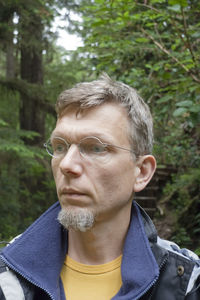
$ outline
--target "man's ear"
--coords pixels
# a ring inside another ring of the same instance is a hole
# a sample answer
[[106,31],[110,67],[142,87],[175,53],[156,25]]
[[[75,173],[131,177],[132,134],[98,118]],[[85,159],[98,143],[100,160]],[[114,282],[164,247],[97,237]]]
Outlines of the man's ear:
[[134,185],[134,192],[139,192],[144,189],[151,179],[156,169],[156,161],[153,155],[144,155],[139,158],[136,163],[136,174]]

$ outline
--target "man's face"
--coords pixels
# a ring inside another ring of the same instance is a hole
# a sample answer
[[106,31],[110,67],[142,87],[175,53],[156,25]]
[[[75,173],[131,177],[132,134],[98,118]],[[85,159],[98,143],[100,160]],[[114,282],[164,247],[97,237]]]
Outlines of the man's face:
[[58,119],[57,123],[51,138],[60,137],[72,144],[67,153],[62,159],[52,158],[52,168],[57,190],[58,197],[63,210],[72,211],[78,213],[85,210],[91,212],[95,215],[96,222],[101,222],[115,218],[119,215],[126,217],[130,212],[131,201],[133,194],[133,185],[136,179],[136,165],[134,161],[132,153],[121,149],[111,147],[108,153],[98,160],[89,159],[82,157],[76,145],[84,138],[90,136],[95,136],[105,143],[120,146],[129,149],[131,148],[130,143],[128,138],[129,126],[126,110],[120,106],[114,103],[107,103],[100,106],[88,109],[77,115],[77,109],[71,107],[66,110],[62,117]]

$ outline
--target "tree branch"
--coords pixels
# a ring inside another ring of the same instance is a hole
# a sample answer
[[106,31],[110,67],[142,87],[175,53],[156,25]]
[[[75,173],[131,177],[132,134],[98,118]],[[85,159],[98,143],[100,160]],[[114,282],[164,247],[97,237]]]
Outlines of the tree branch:
[[187,40],[187,48],[188,48],[190,52],[194,63],[197,70],[196,59],[192,49],[190,41],[187,30],[187,24],[184,12],[183,7],[181,7],[181,11],[183,19],[184,31],[185,36]]
[[17,79],[9,79],[5,80],[4,78],[0,78],[0,85],[10,90],[19,92],[20,94],[21,95],[26,97],[32,101],[40,105],[41,109],[51,114],[56,118],[56,114],[55,110],[54,105],[52,105],[46,97],[45,93],[44,92],[44,87],[36,84],[27,83],[25,80]]
[[158,13],[161,13],[159,10],[147,4],[143,3],[136,3],[136,5],[145,7],[150,9]]
[[174,56],[169,52],[171,51],[169,51],[157,41],[154,38],[154,37],[147,32],[142,28],[141,27],[141,31],[149,38],[150,38],[159,49],[166,54],[174,61],[178,64],[191,76],[194,81],[200,83],[200,79],[198,78],[192,73],[191,72],[187,67]]

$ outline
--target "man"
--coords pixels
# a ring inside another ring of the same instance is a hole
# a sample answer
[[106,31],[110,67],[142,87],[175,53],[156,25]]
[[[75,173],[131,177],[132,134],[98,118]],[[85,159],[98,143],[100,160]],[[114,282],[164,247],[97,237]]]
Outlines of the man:
[[82,83],[69,90],[65,91],[59,96],[56,107],[58,115],[57,124],[45,146],[52,159],[52,168],[59,201],[47,211],[18,238],[2,251],[2,271],[0,275],[1,295],[0,299],[11,299],[100,300],[121,300],[146,299],[163,300],[200,299],[200,288],[198,288],[200,271],[198,257],[189,251],[182,251],[175,244],[159,239],[151,220],[141,208],[133,201],[134,193],[143,190],[154,174],[156,167],[155,157],[151,156],[153,135],[151,114],[148,107],[134,89],[122,83],[112,81],[105,73],[99,80],[88,83]]

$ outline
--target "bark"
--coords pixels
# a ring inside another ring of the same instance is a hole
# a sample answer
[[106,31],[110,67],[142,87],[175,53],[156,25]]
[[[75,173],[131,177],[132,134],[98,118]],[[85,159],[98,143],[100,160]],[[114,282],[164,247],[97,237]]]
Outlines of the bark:
[[[42,40],[43,28],[42,21],[39,15],[34,14],[29,12],[29,17],[23,15],[20,17],[21,29],[21,69],[20,71],[22,79],[30,83],[41,85],[43,84],[43,77],[42,54]],[[31,97],[27,95],[21,95],[20,123],[21,129],[34,131],[41,134],[33,140],[25,141],[29,144],[39,144],[44,141],[45,131],[45,112],[41,108],[39,101],[33,101],[33,97]]]
[[6,51],[6,78],[14,78],[15,74],[15,67],[14,50],[13,39],[14,37],[12,29],[13,28],[13,24],[12,17],[8,23],[9,27],[9,29],[7,34]]

